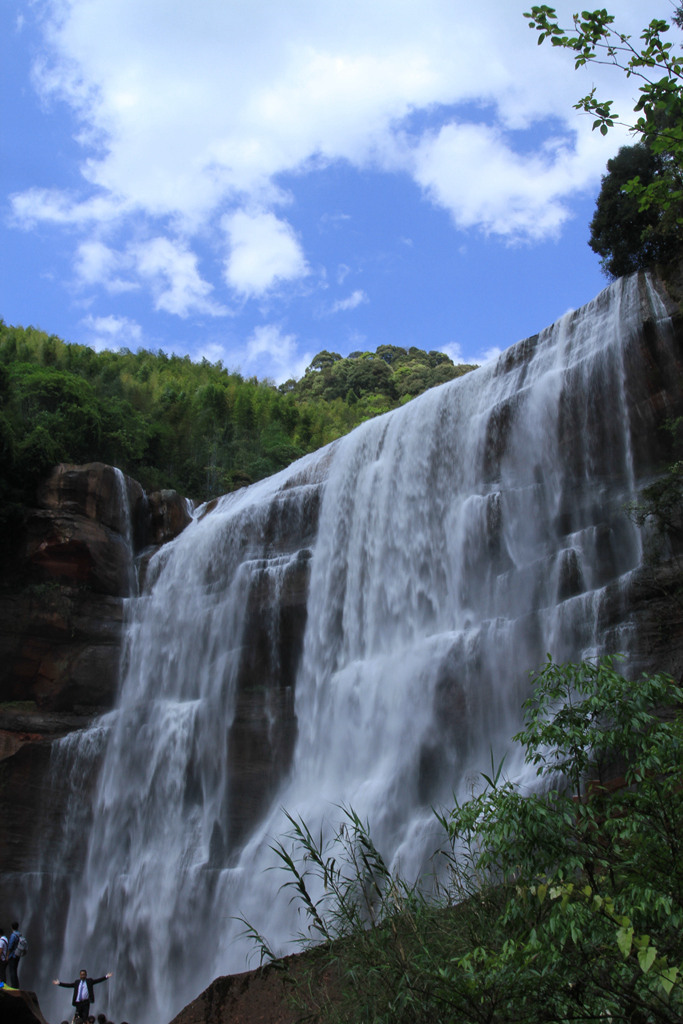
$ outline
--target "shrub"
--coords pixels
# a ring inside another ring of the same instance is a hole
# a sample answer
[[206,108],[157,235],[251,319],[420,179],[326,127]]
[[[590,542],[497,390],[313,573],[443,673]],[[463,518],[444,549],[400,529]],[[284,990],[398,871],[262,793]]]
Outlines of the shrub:
[[[432,888],[411,885],[392,874],[373,843],[367,826],[350,809],[330,842],[312,836],[304,822],[290,817],[291,832],[274,846],[291,878],[286,884],[301,905],[309,925],[306,943],[323,941],[308,986],[298,986],[300,1000],[315,1020],[383,1024],[485,1024],[612,1020],[642,1024],[680,1024],[683,1012],[683,797],[681,782],[683,689],[665,675],[644,676],[634,683],[616,672],[612,657],[593,662],[557,666],[550,660],[536,678],[532,697],[525,704],[525,728],[515,737],[539,775],[538,791],[526,795],[499,770],[484,778],[481,793],[437,816],[445,835]],[[324,968],[325,986],[315,982]]]

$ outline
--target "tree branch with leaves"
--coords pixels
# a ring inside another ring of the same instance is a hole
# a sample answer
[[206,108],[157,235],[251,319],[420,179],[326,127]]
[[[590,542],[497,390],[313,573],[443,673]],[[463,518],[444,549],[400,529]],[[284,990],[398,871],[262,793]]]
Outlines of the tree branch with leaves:
[[[639,82],[639,94],[633,110],[634,117],[624,120],[614,109],[614,101],[598,96],[595,87],[573,106],[593,117],[593,129],[605,135],[617,125],[626,126],[647,149],[655,166],[655,173],[646,176],[636,175],[621,186],[624,193],[635,198],[640,212],[652,214],[643,227],[643,240],[649,243],[650,253],[642,255],[642,261],[652,258],[652,251],[659,252],[657,245],[652,245],[652,238],[666,237],[665,251],[679,248],[683,239],[683,52],[667,36],[671,27],[666,20],[652,19],[636,40],[615,28],[615,17],[603,9],[573,15],[573,32],[560,27],[555,9],[541,4],[524,14],[531,28],[537,31],[539,45],[549,40],[552,45],[573,52],[575,69],[591,64],[610,66]],[[683,27],[683,5],[678,5],[671,20],[679,28]],[[652,226],[652,215],[656,217],[656,226]]]

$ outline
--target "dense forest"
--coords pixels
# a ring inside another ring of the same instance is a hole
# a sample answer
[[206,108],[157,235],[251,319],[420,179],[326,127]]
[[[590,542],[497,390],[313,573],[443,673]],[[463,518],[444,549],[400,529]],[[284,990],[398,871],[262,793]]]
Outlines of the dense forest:
[[173,488],[197,500],[205,500],[272,474],[303,455],[347,433],[364,420],[392,409],[433,386],[456,377],[475,367],[455,364],[444,353],[382,345],[374,352],[354,352],[347,358],[325,351],[317,354],[301,379],[278,386],[226,370],[221,364],[145,350],[95,351],[83,345],[71,344],[34,328],[12,327],[0,320],[0,499],[4,523],[18,514],[19,507],[31,501],[36,482],[52,465],[62,462],[104,461],[115,465],[139,480],[146,489]]

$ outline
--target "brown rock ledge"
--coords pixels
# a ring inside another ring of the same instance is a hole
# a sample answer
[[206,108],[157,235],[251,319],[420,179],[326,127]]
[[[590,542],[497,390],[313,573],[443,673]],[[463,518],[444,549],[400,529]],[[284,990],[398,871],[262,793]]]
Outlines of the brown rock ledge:
[[251,971],[217,978],[191,1003],[173,1018],[172,1024],[297,1024],[306,1020],[310,1024],[316,1018],[311,1000],[303,998],[306,991],[330,993],[333,985],[331,968],[325,966],[319,950],[314,949],[286,957],[274,964],[269,964]]
[[34,992],[3,988],[0,992],[0,1019],[3,1024],[47,1024],[39,1006],[38,1000]]

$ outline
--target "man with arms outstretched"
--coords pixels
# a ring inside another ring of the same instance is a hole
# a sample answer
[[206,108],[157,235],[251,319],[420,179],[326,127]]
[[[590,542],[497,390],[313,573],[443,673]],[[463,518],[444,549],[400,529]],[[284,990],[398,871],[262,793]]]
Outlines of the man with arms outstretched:
[[73,989],[72,1004],[75,1008],[76,1013],[84,1023],[87,1020],[90,1008],[90,1003],[94,1001],[94,985],[109,979],[112,975],[111,971],[104,976],[96,979],[89,978],[86,971],[82,969],[79,974],[79,978],[70,983],[65,983],[56,978],[53,982],[54,985]]

